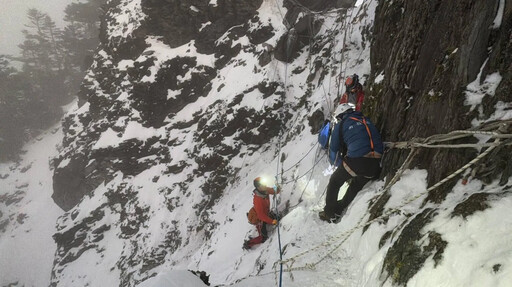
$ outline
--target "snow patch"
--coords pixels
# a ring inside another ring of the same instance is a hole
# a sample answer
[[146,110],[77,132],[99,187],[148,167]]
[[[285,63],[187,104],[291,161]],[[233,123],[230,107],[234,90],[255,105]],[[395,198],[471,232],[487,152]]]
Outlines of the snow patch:
[[384,72],[381,72],[375,79],[375,83],[378,84],[379,84],[383,81],[384,77]]
[[63,168],[69,164],[70,163],[70,159],[68,158],[66,158],[60,162],[57,168],[59,168],[57,169]]
[[201,27],[199,29],[200,32],[205,28],[213,23],[211,21],[207,21],[209,22],[202,23]]
[[512,198],[506,197],[490,202],[492,207],[475,213],[465,219],[451,216],[451,209],[443,212],[431,223],[424,229],[433,230],[441,234],[442,238],[448,242],[443,254],[443,258],[436,267],[432,258],[428,259],[425,265],[406,285],[415,286],[493,286],[502,287],[509,286],[512,275],[512,252],[512,235],[511,231],[512,223],[512,217],[503,215],[508,213],[512,204]]
[[132,34],[134,30],[140,27],[142,22],[146,16],[142,11],[141,0],[124,0],[116,7],[121,10],[115,12],[118,17],[114,17],[107,15],[108,18],[113,18],[113,21],[107,21],[107,29],[109,41],[113,38],[129,38]]
[[92,148],[94,150],[98,149],[107,148],[111,146],[118,146],[121,141],[121,137],[119,137],[117,132],[114,131],[110,128],[109,128],[101,134],[99,139],[98,140],[94,145]]
[[505,0],[500,0],[498,10],[495,18],[492,25],[492,28],[495,29],[499,28],[501,26],[503,17],[505,4]]
[[136,60],[136,62],[145,62],[149,56],[150,57],[155,59],[153,67],[150,67],[151,73],[140,80],[143,82],[154,82],[157,74],[160,69],[162,64],[167,61],[176,57],[176,55],[180,55],[180,57],[193,57],[197,62],[197,66],[205,66],[214,67],[215,56],[198,53],[195,47],[194,41],[192,41],[176,48],[172,48],[164,43],[154,36],[146,37],[146,42],[149,46]]
[[497,89],[501,82],[502,78],[499,72],[492,73],[486,76],[485,80],[481,84],[481,80],[483,69],[486,65],[488,58],[483,64],[475,80],[467,85],[465,94],[466,98],[464,103],[466,106],[470,106],[470,111],[472,111],[478,107],[479,115],[478,117],[472,120],[472,125],[477,126],[486,120],[497,120],[502,119],[502,120],[510,118],[510,111],[508,111],[510,103],[506,103],[500,102],[496,104],[494,113],[488,119],[484,119],[483,108],[481,107],[482,101],[485,96],[494,96]]
[[152,137],[160,137],[164,135],[164,130],[162,129],[147,128],[143,126],[138,122],[134,121],[130,121],[126,126],[126,127],[121,137],[119,134],[110,128],[109,128],[101,134],[98,140],[92,148],[94,150],[104,148],[113,147],[117,147],[121,143],[128,140],[133,139],[137,139],[141,141],[145,141]]
[[125,71],[129,68],[130,68],[134,67],[134,61],[132,60],[121,60],[118,64],[117,69],[121,71]]
[[482,100],[485,95],[494,96],[495,92],[501,81],[503,77],[497,72],[486,76],[486,78],[482,84],[480,84],[480,76],[474,81],[467,85],[466,98],[465,105],[470,105],[472,110],[478,105],[480,105]]

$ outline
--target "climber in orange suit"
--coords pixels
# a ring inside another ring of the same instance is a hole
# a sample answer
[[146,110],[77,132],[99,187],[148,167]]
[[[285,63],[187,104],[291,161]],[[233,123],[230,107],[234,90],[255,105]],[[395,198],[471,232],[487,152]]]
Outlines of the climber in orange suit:
[[248,215],[249,221],[253,223],[256,227],[258,232],[258,236],[249,240],[244,243],[244,248],[248,249],[257,244],[265,242],[268,237],[267,224],[276,225],[278,222],[274,215],[270,210],[270,205],[269,194],[276,194],[280,192],[279,188],[275,189],[264,185],[261,177],[258,177],[253,181],[255,188],[253,191],[254,196],[253,199],[253,211],[251,210]]

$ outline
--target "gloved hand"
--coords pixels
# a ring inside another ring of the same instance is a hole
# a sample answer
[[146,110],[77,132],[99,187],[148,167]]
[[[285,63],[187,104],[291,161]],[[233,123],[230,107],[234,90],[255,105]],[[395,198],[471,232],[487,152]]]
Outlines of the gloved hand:
[[336,166],[332,165],[328,165],[330,166],[328,167],[323,171],[323,175],[325,176],[329,176],[333,174],[336,169]]
[[278,221],[275,219],[273,220],[272,221],[272,225],[277,225]]

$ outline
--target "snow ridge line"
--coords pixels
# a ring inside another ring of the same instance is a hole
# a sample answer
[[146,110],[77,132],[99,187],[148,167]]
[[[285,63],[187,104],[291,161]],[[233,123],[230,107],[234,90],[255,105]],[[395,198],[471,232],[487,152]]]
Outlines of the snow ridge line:
[[[432,136],[424,140],[432,143],[449,140],[475,134],[484,134],[495,138],[494,142],[489,148],[469,162],[451,174],[429,188],[413,197],[405,201],[400,205],[385,212],[380,216],[361,224],[364,218],[362,218],[355,227],[336,236],[311,249],[302,252],[285,260],[279,260],[273,263],[273,267],[274,271],[256,275],[258,277],[277,273],[276,266],[285,264],[287,268],[281,271],[291,273],[295,271],[314,271],[317,265],[327,258],[335,251],[356,231],[370,225],[387,216],[400,211],[400,209],[432,191],[461,173],[479,161],[486,156],[497,147],[501,145],[510,145],[510,142],[501,142],[501,138],[512,138],[512,134],[501,134],[500,131],[505,130],[508,126],[512,124],[512,120],[495,122],[493,126],[497,127],[496,131],[491,132],[479,130],[466,130],[450,132],[451,133]],[[297,267],[293,267],[296,259],[309,253],[331,245],[338,240],[342,240],[324,256],[315,262],[311,263],[306,263],[302,266]],[[415,147],[411,145],[411,151],[408,157],[391,182],[384,189],[382,194],[385,194],[398,179],[404,171],[406,166],[410,163],[417,151]],[[481,148],[485,144],[477,144]],[[407,148],[407,146],[403,146],[398,148]]]

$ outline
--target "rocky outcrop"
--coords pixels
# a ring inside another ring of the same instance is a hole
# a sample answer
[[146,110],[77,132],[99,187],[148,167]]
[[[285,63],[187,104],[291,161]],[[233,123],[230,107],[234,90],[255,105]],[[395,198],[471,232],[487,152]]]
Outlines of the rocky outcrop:
[[79,202],[82,198],[85,195],[90,191],[84,183],[86,179],[85,172],[85,164],[84,159],[79,157],[71,160],[65,169],[61,168],[56,168],[53,178],[54,183],[53,188],[54,192],[52,196],[55,203],[64,210],[69,210]]
[[337,3],[330,1],[316,1],[301,0],[297,1],[285,1],[285,7],[289,9],[283,17],[283,21],[285,22],[288,31],[282,35],[277,44],[274,55],[276,59],[287,62],[291,62],[299,55],[299,51],[306,46],[308,46],[312,40],[317,34],[322,24],[322,21],[315,18],[313,14],[307,13],[310,11],[320,11],[335,7]]
[[[105,250],[104,237],[113,236],[125,243],[114,267],[121,275],[121,286],[133,286],[151,275],[151,270],[176,256],[185,245],[195,249],[201,240],[207,241],[218,226],[213,207],[236,179],[240,167],[231,162],[271,148],[270,142],[278,136],[283,126],[292,116],[283,106],[285,91],[282,81],[260,76],[261,69],[273,59],[273,47],[277,41],[275,21],[257,12],[263,1],[242,2],[238,1],[138,1],[118,0],[109,2],[102,25],[101,42],[91,67],[81,87],[78,106],[63,122],[64,137],[62,153],[54,160],[53,199],[66,213],[59,221],[55,240],[58,246],[52,277],[52,286],[60,286],[68,264],[81,260],[82,253],[91,252],[102,254]],[[151,236],[146,226],[155,214],[165,214],[156,244],[140,247]],[[247,75],[243,82],[224,82],[222,78],[238,67]],[[260,67],[257,63],[244,70],[251,58],[265,58]],[[81,201],[85,204],[91,213],[75,208]],[[264,103],[261,109],[255,108],[253,102]],[[142,184],[135,179],[140,177],[147,181]],[[154,202],[147,203],[147,193]]]
[[[57,167],[54,177],[54,200],[61,208],[68,210],[77,204],[83,196],[103,182],[108,181],[116,171],[121,171],[126,175],[134,175],[147,168],[148,164],[141,164],[137,159],[142,157],[157,156],[161,164],[171,160],[167,151],[153,147],[156,143],[173,146],[173,141],[162,140],[158,137],[145,141],[132,140],[119,145],[93,150],[92,145],[100,139],[102,133],[110,128],[121,136],[132,112],[128,109],[135,108],[140,118],[136,120],[146,127],[159,128],[165,125],[164,121],[187,105],[208,94],[211,88],[210,81],[217,75],[213,67],[198,64],[196,57],[174,57],[162,63],[152,81],[143,80],[152,73],[149,69],[155,65],[156,57],[152,57],[148,51],[145,60],[139,60],[123,69],[117,68],[120,61],[133,61],[149,47],[145,40],[148,37],[157,36],[172,47],[177,47],[193,40],[199,53],[216,53],[216,58],[229,60],[239,52],[233,53],[231,49],[222,50],[224,43],[214,44],[216,40],[230,28],[238,25],[255,15],[256,9],[261,5],[261,1],[252,2],[248,5],[232,1],[219,1],[215,6],[203,1],[192,1],[186,4],[178,1],[169,1],[164,5],[159,1],[145,1],[140,12],[148,15],[144,19],[133,31],[131,37],[116,37],[108,33],[113,21],[111,17],[128,5],[120,1],[111,1],[105,9],[110,9],[102,25],[101,44],[103,51],[96,55],[94,63],[82,86],[79,96],[82,103],[87,103],[87,113],[73,115],[64,120],[65,137],[64,142],[69,151],[55,161],[56,167],[66,158],[72,158],[68,164]],[[263,42],[272,35],[271,27],[255,30],[252,34],[247,32],[250,26],[246,23],[241,34],[250,34],[255,41]],[[126,107],[123,95],[130,95],[131,107]],[[74,131],[81,128],[89,129],[86,134]],[[171,97],[167,96],[170,90],[177,95]],[[79,142],[81,146],[77,149],[71,148]],[[189,75],[189,80],[177,80]],[[200,117],[196,117],[194,123],[198,122]],[[253,22],[258,23],[257,16]],[[181,20],[186,20],[187,26]],[[128,87],[124,83],[131,83]]]
[[[372,50],[372,81],[380,74],[385,78],[380,82],[369,85],[374,101],[368,104],[369,114],[374,117],[382,131],[385,141],[402,141],[417,137],[423,137],[471,127],[471,121],[475,116],[464,103],[464,87],[476,79],[482,65],[486,62],[481,78],[485,79],[486,74],[497,71],[505,78],[510,78],[509,63],[497,63],[491,59],[505,59],[510,50],[509,38],[510,28],[507,23],[510,19],[510,13],[506,11],[502,27],[492,28],[500,1],[447,2],[443,1],[395,1],[380,3],[376,14]],[[475,151],[467,150],[423,150],[415,165],[429,170],[428,183],[432,184],[457,169],[475,155]],[[407,153],[392,150],[388,155],[385,163],[384,174],[399,167]],[[448,185],[433,192],[429,199],[436,202],[442,201],[450,186]],[[496,96],[486,99],[492,102],[484,105],[494,105],[505,95],[497,90]]]
[[177,47],[194,40],[199,53],[208,54],[214,53],[216,49],[215,41],[227,31],[233,27],[246,23],[247,19],[251,19],[256,14],[256,10],[260,7],[262,0],[246,2],[242,2],[234,0],[218,0],[214,6],[208,1],[202,1],[198,0],[190,1],[167,0],[163,1],[157,0],[153,0],[144,2],[143,11],[149,16],[144,26],[150,35],[162,36],[163,42],[172,47]]
[[[406,286],[408,280],[412,278],[416,272],[420,270],[426,259],[432,256],[436,264],[442,259],[442,255],[447,242],[443,240],[439,234],[435,232],[431,232],[424,234],[420,231],[424,225],[431,221],[435,214],[435,210],[426,209],[411,220],[400,233],[399,237],[388,251],[384,263],[384,269],[391,278],[393,282],[401,286]],[[422,246],[426,239],[429,244]]]
[[[500,1],[380,1],[375,18],[371,59],[372,71],[368,88],[371,95],[366,111],[376,120],[386,141],[405,141],[417,137],[424,137],[472,127],[472,121],[492,118],[491,114],[501,110],[500,105],[510,101],[509,93],[512,74],[510,56],[512,52],[512,1],[506,1],[501,26],[495,23]],[[398,238],[387,252],[383,269],[392,282],[400,286],[406,286],[408,281],[421,269],[426,258],[433,255],[436,265],[443,257],[443,250],[447,243],[441,236],[433,231],[422,230],[435,215],[433,210],[426,209],[412,220],[406,220]],[[441,150],[425,150],[421,149],[410,167],[416,166],[428,170],[428,184],[432,185],[451,173],[476,156],[475,149]],[[487,182],[500,178],[502,186],[509,180],[511,167],[508,158],[512,151],[510,147],[500,147],[473,169],[472,175]],[[498,72],[502,79],[494,95],[485,95],[479,109],[471,110],[465,103],[465,87],[478,78],[482,84],[486,76]],[[488,202],[491,195],[484,193],[476,193],[454,207],[453,215],[465,217],[489,207]],[[402,165],[408,151],[390,150],[385,156],[383,176],[388,176]],[[438,204],[442,202],[456,182],[452,181],[430,192],[424,202]],[[390,195],[384,195],[371,207],[372,219],[380,216]],[[427,237],[430,242],[428,246],[421,246]],[[381,244],[387,240],[389,233],[381,239]]]

